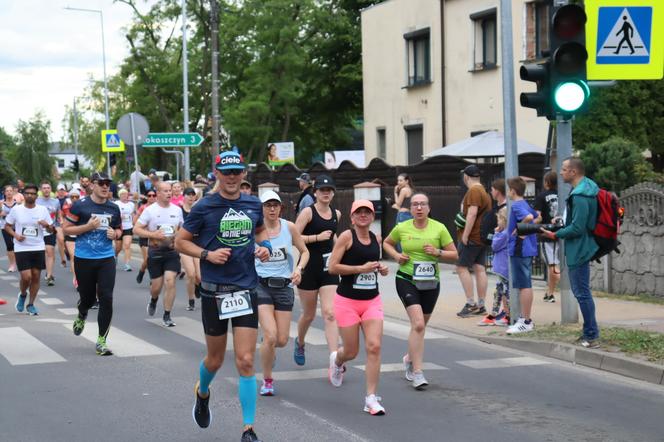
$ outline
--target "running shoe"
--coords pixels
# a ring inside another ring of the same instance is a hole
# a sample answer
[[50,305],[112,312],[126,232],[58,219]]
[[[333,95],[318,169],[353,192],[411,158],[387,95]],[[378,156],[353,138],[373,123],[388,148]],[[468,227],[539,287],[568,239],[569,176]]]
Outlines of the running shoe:
[[264,379],[261,386],[260,391],[260,395],[263,396],[273,396],[274,394],[273,379]]
[[329,362],[328,376],[331,384],[336,387],[342,386],[344,369],[336,365],[336,358],[337,352],[335,351],[330,353]]
[[364,411],[373,415],[384,415],[385,411],[384,407],[378,402],[382,400],[382,398],[374,394],[373,393],[365,398],[365,402]]
[[503,318],[499,318],[495,319],[495,325],[498,326],[505,326],[505,327],[509,326],[509,319],[505,316],[501,317]]
[[131,266],[129,264],[125,264],[123,268],[124,271],[127,272],[131,272],[132,270]]
[[585,348],[593,349],[600,348],[600,344],[599,339],[587,339],[583,338],[581,341],[581,345]]
[[46,280],[47,282],[47,286],[54,286],[55,282],[55,278],[52,276],[48,276]]
[[472,312],[471,314],[477,316],[482,315],[486,315],[487,313],[487,312],[484,305],[480,306],[477,306],[477,309]]
[[97,300],[96,299],[93,305],[92,305],[90,309],[97,310],[99,309],[99,301]]
[[413,366],[412,361],[408,360],[408,355],[404,355],[402,359],[404,365],[405,375],[405,379],[410,382],[414,381],[413,380]]
[[519,318],[516,322],[507,329],[506,332],[508,335],[524,333],[532,331],[534,328],[534,323],[531,321],[530,323],[526,323],[524,318]]
[[164,315],[162,319],[163,325],[166,327],[173,327],[176,325],[172,319],[171,320],[170,314],[168,315]]
[[9,267],[7,271],[10,273],[13,273],[17,271],[16,266],[13,265]]
[[154,316],[154,315],[156,311],[157,300],[151,298],[147,306],[147,314],[150,316]]
[[462,310],[457,313],[457,316],[463,318],[469,317],[470,315],[474,314],[474,312],[478,310],[478,309],[477,305],[473,305],[466,303],[462,309]]
[[496,324],[496,319],[492,316],[494,315],[486,315],[482,320],[478,322],[477,326],[495,326]]
[[297,365],[301,366],[305,365],[305,352],[304,345],[300,346],[298,340],[297,336],[294,340],[295,345],[294,348],[294,352],[293,356],[294,360]]
[[413,372],[413,377],[412,386],[417,390],[423,390],[428,386],[428,382],[421,371],[419,372]]
[[207,428],[211,421],[211,415],[209,405],[210,393],[204,398],[199,395],[199,381],[195,385],[195,398],[194,405],[192,409],[192,416],[195,422],[199,427],[203,428]]
[[248,428],[250,429],[245,430],[242,435],[241,442],[263,442],[257,438],[257,436],[254,431],[253,428]]
[[96,351],[97,355],[104,356],[114,355],[113,354],[113,353],[108,346],[107,346],[105,337],[101,336],[99,336],[96,343]]
[[19,293],[17,297],[17,300],[15,304],[16,311],[20,313],[24,311],[25,303],[27,295],[21,295],[21,293]]
[[29,315],[33,316],[37,316],[39,314],[37,308],[32,304],[28,304],[26,307],[26,311]]
[[195,309],[195,301],[194,299],[190,299],[188,302],[188,306],[186,308],[187,311],[194,311]]
[[145,271],[141,270],[139,270],[138,274],[137,272],[136,281],[139,285],[140,284],[142,283],[145,273]]
[[554,294],[553,293],[549,295],[545,295],[544,300],[546,302],[550,303],[554,303],[556,302]]
[[74,335],[79,336],[83,332],[85,325],[86,320],[79,317],[77,317],[74,322],[73,325],[73,331]]

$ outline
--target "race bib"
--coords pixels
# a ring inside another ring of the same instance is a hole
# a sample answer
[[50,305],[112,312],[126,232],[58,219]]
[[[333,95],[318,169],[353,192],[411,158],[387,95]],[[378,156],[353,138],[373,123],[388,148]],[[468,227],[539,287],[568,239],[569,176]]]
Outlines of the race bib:
[[273,248],[268,262],[271,263],[282,263],[282,262],[287,260],[287,253],[286,248],[281,247],[283,248]]
[[327,272],[329,268],[329,261],[331,254],[331,252],[322,255],[323,261],[324,262],[323,271],[325,271]]
[[122,222],[125,223],[130,223],[132,221],[132,217],[131,214],[123,214],[122,217]]
[[38,227],[34,225],[30,225],[28,226],[23,226],[22,231],[22,236],[27,237],[37,237],[38,235]]
[[175,232],[175,227],[171,224],[162,224],[157,226],[158,230],[162,231],[166,237],[170,237],[174,236]]
[[106,230],[110,227],[111,215],[107,214],[94,214],[94,213],[90,216],[98,218],[100,221],[100,225],[98,229],[99,230]]
[[251,302],[250,292],[246,289],[241,291],[219,294],[215,296],[217,303],[219,314],[219,319],[223,320],[226,319],[252,314],[253,310]]
[[434,263],[430,262],[414,262],[413,267],[413,281],[424,281],[435,280],[435,273],[436,267]]
[[353,289],[364,290],[372,290],[377,288],[377,272],[370,272],[368,273],[364,273],[355,275],[353,285]]

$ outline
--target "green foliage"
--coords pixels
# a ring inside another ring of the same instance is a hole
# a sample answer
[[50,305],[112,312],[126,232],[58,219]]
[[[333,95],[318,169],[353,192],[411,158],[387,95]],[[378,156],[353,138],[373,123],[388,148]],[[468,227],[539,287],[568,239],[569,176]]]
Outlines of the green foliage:
[[43,114],[38,112],[27,122],[20,120],[17,125],[16,145],[9,150],[9,158],[13,165],[17,175],[27,182],[39,184],[40,181],[47,179],[53,181],[54,164],[55,160],[48,154],[50,130],[50,123]]
[[635,143],[619,137],[613,137],[601,143],[591,143],[582,150],[580,155],[586,166],[586,174],[596,181],[599,186],[617,192],[647,179],[652,176],[652,167],[643,156],[641,148]]
[[6,156],[9,152],[15,148],[15,143],[12,137],[0,126],[0,186],[11,183],[17,178],[12,164],[8,160]]

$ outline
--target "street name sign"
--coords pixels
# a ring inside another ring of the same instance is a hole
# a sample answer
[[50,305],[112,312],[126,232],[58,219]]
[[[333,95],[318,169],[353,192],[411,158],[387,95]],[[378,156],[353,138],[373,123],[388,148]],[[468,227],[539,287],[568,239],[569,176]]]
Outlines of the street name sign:
[[186,146],[195,147],[200,145],[205,139],[198,133],[150,133],[146,138],[143,144],[143,148],[158,147],[179,147]]
[[588,19],[586,26],[586,46],[588,54],[587,69],[587,80],[633,80],[662,79],[664,75],[664,0],[586,0],[585,8]]
[[101,130],[101,139],[102,151],[111,153],[118,152],[125,152],[125,144],[120,138],[116,130]]

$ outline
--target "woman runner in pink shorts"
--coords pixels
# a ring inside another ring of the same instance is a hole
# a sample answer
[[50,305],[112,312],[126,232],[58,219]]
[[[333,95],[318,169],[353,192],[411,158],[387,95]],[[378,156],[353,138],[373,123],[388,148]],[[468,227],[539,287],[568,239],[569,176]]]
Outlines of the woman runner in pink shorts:
[[357,356],[359,348],[359,333],[361,328],[364,334],[367,355],[366,370],[366,393],[364,411],[374,415],[385,415],[385,410],[380,403],[381,398],[376,395],[381,363],[381,345],[383,329],[383,307],[378,288],[377,274],[387,275],[389,268],[379,262],[381,253],[381,238],[368,229],[374,220],[374,208],[372,202],[367,200],[358,200],[353,203],[351,210],[351,218],[354,228],[343,232],[335,243],[329,262],[329,273],[342,276],[334,300],[334,311],[343,344],[339,349],[330,353],[329,380],[336,387],[341,386],[343,379],[344,363],[353,359]]

